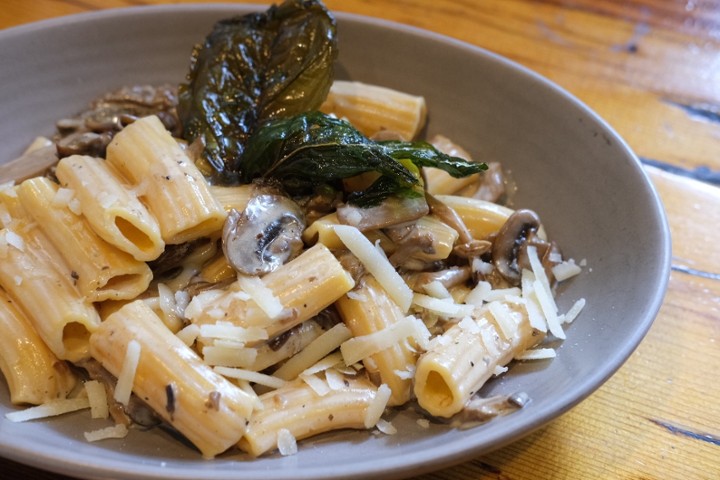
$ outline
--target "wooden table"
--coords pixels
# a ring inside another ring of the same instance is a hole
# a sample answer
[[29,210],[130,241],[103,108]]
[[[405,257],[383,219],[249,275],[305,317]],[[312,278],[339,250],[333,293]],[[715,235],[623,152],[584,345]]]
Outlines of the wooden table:
[[[414,25],[481,46],[517,61],[558,83],[600,113],[628,142],[642,160],[665,204],[673,238],[673,267],[667,297],[649,334],[626,364],[605,385],[571,411],[522,440],[493,453],[421,478],[452,479],[536,479],[545,478],[720,479],[720,278],[720,250],[717,246],[720,214],[720,0],[327,0],[330,10],[357,13]],[[160,3],[184,3],[161,0],[31,0],[11,0],[0,7],[0,29],[51,17],[107,8]],[[5,460],[0,460],[0,478],[62,478]]]

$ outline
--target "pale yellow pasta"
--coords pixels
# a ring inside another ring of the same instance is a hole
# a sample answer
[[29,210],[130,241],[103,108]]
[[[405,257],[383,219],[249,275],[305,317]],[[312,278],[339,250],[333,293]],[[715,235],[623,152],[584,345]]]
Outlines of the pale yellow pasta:
[[106,241],[141,261],[155,260],[163,251],[165,244],[161,236],[159,224],[135,194],[104,160],[87,156],[74,155],[61,159],[56,168],[56,174],[62,186],[71,190],[78,201],[83,215],[98,235]]
[[432,244],[427,248],[419,249],[413,253],[412,258],[424,261],[444,260],[448,258],[452,252],[459,235],[457,231],[443,222],[433,215],[428,215],[418,219],[414,224],[415,234],[419,237],[425,237],[432,240]]
[[432,415],[447,418],[459,413],[468,401],[495,372],[497,367],[504,367],[517,355],[541,341],[545,337],[542,333],[530,327],[526,311],[522,308],[506,312],[508,317],[496,318],[488,306],[477,310],[473,317],[467,317],[451,327],[444,333],[434,338],[429,348],[418,360],[414,380],[414,390],[419,405]]
[[[322,243],[306,250],[299,256],[272,272],[262,277],[262,281],[285,309],[286,313],[273,320],[253,301],[242,295],[242,290],[236,282],[206,303],[197,297],[192,301],[187,311],[194,324],[215,323],[219,320],[228,321],[240,326],[260,326],[266,329],[270,338],[275,336],[316,315],[353,287],[354,281],[330,251]],[[222,311],[221,317],[215,316]],[[197,306],[198,312],[192,311]]]
[[285,428],[294,438],[298,440],[329,431],[346,428],[359,429],[367,428],[366,421],[368,410],[377,396],[377,387],[364,377],[358,377],[345,377],[346,387],[339,390],[328,389],[327,393],[322,396],[302,380],[295,380],[276,390],[260,395],[263,407],[255,412],[250,419],[247,431],[239,443],[240,448],[254,456],[259,456],[278,447],[278,433]]
[[[366,335],[380,331],[406,317],[394,301],[390,299],[385,291],[372,276],[366,275],[352,292],[351,296],[345,295],[336,302],[336,306],[341,317],[355,337]],[[412,376],[417,358],[417,353],[411,344],[407,342],[399,342],[391,347],[372,355],[363,361],[365,368],[372,374],[379,375],[380,381],[389,386],[392,394],[388,405],[402,405],[412,398]]]
[[210,185],[209,188],[212,195],[223,207],[228,212],[232,209],[239,211],[244,210],[254,193],[254,186],[247,184],[232,186]]
[[453,210],[454,209],[463,221],[472,235],[476,239],[485,239],[492,234],[497,232],[514,211],[513,209],[483,200],[452,195],[439,195],[435,197]]
[[154,312],[141,299],[127,304],[109,316],[92,336],[90,342],[92,355],[113,375],[119,376],[123,365],[125,353],[130,341],[139,343],[140,355],[132,382],[132,391],[155,410],[162,417],[192,442],[206,458],[211,458],[223,452],[238,442],[245,430],[245,426],[253,408],[253,398],[204,364],[198,355],[167,329]]
[[152,278],[152,272],[146,263],[136,260],[129,254],[108,243],[96,234],[84,218],[71,212],[66,203],[55,204],[54,200],[58,194],[58,185],[43,176],[24,181],[18,188],[18,195],[22,204],[62,256],[73,273],[73,277],[79,290],[89,301],[94,302],[111,299],[131,299],[146,290]]
[[332,85],[327,97],[320,110],[324,112],[333,114],[340,118],[346,118],[351,124],[365,135],[370,137],[386,131],[397,135],[404,140],[413,140],[426,123],[427,109],[424,97],[413,95],[388,88],[354,81],[348,81],[336,80]]
[[13,215],[13,221],[0,231],[0,285],[28,316],[39,335],[57,357],[64,360],[79,361],[89,357],[88,338],[101,322],[95,309],[80,293],[74,283],[72,271],[35,222],[31,221],[15,195],[5,192],[0,199]]
[[182,243],[205,236],[220,230],[227,214],[222,206],[211,193],[206,180],[189,157],[156,116],[149,116],[138,120],[126,127],[116,135],[107,148],[107,161],[117,169],[124,177],[128,178],[159,223],[163,240],[170,244]]
[[35,330],[27,316],[19,309],[5,291],[0,289],[0,361],[0,369],[7,382],[12,404],[33,404],[38,405],[53,400],[67,397],[76,383],[76,377],[66,363],[58,359],[45,344]]
[[[335,232],[335,226],[340,224],[336,213],[332,212],[314,221],[307,227],[303,233],[303,241],[309,245],[320,243],[332,250],[342,249],[346,247]],[[373,244],[379,244],[382,249],[389,254],[395,250],[395,246],[391,240],[380,230],[373,230],[364,233]]]

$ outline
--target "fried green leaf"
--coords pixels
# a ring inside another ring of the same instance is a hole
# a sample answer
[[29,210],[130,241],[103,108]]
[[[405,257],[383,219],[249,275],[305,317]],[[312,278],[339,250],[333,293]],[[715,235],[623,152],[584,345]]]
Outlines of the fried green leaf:
[[199,138],[204,145],[203,161],[211,167],[213,180],[222,183],[234,183],[243,175],[241,160],[247,142],[259,124],[269,119],[292,116],[301,112],[317,109],[325,98],[333,80],[333,64],[337,54],[336,25],[335,20],[319,0],[289,0],[280,5],[274,5],[265,12],[235,17],[218,22],[203,43],[194,49],[187,81],[180,85],[178,110],[186,139],[191,142]]
[[348,200],[359,206],[375,205],[392,195],[413,196],[422,194],[421,178],[418,167],[429,166],[440,168],[457,177],[479,172],[488,168],[484,163],[474,163],[444,154],[425,142],[374,142],[363,135],[347,122],[313,110],[289,118],[270,120],[257,129],[248,142],[242,160],[243,164],[241,182],[248,183],[258,178],[275,179],[291,194],[306,194],[323,185],[337,186],[337,181],[367,172],[376,172],[381,175],[367,190],[353,193]]

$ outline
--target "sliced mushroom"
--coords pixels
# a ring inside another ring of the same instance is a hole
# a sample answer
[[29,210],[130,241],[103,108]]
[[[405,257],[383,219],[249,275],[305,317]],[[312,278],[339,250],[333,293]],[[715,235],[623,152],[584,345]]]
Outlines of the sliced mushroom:
[[291,199],[282,195],[262,193],[252,198],[242,213],[232,209],[224,225],[222,247],[228,261],[238,272],[249,275],[260,275],[274,270],[297,255],[303,247],[302,234],[305,227],[304,215],[299,206]]
[[466,266],[453,266],[442,270],[429,272],[416,272],[405,275],[404,278],[411,288],[415,291],[422,292],[424,287],[432,282],[437,281],[447,288],[450,288],[461,284],[467,281],[471,278],[471,274],[470,267]]
[[517,260],[520,247],[527,241],[528,236],[536,232],[540,227],[540,220],[538,216],[534,211],[527,209],[519,209],[512,214],[501,227],[493,244],[492,253],[492,261],[497,272],[507,281],[515,285],[519,283],[520,279],[520,271]]
[[384,228],[415,220],[428,214],[429,210],[427,201],[422,196],[414,198],[401,198],[391,197],[376,206],[364,208],[346,204],[337,208],[338,222],[356,227],[361,231],[365,231]]

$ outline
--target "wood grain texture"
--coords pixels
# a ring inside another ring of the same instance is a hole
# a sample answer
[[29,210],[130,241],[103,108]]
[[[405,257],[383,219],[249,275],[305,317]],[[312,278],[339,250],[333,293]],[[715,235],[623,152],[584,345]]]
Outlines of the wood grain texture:
[[[655,324],[631,358],[607,383],[571,411],[522,440],[475,460],[417,478],[458,480],[463,479],[720,479],[720,312],[720,250],[717,237],[720,218],[720,0],[340,0],[326,0],[330,9],[387,19],[435,31],[504,55],[551,79],[589,105],[622,135],[646,165],[646,170],[665,205],[673,239],[673,269],[666,298]],[[30,2],[10,0],[0,10],[0,29],[46,18],[94,10],[135,5],[186,2],[109,0],[34,0]],[[0,478],[63,478],[0,459]]]

